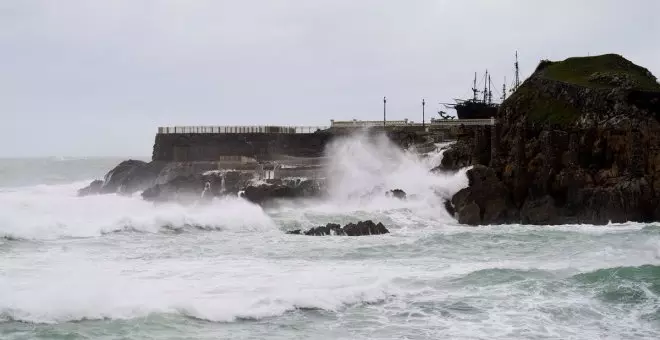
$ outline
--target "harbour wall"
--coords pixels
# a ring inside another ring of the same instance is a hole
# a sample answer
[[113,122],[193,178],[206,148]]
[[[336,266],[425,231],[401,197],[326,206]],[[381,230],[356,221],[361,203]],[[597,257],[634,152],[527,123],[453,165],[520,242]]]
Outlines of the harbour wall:
[[297,157],[320,157],[326,145],[334,135],[326,132],[290,134],[284,133],[158,133],[155,138],[152,157],[153,161],[171,161],[180,162],[203,161],[215,161],[228,156],[243,156],[253,158],[257,160],[271,160],[274,155],[282,154]]
[[[337,129],[307,133],[158,133],[155,138],[152,156],[152,160],[157,161],[183,162],[204,161],[216,161],[234,156],[242,156],[252,158],[258,161],[270,161],[288,157],[311,158],[321,157],[327,144],[334,138],[348,134],[350,130]],[[426,143],[429,139],[429,134],[418,128],[412,129],[396,129],[387,131],[387,135],[394,143],[403,147]]]
[[474,119],[472,120],[457,120],[435,121],[428,125],[394,121],[390,124],[378,126],[375,122],[352,121],[342,122],[333,121],[331,128],[303,127],[248,126],[204,126],[162,127],[158,129],[153,149],[152,160],[173,162],[228,161],[235,157],[245,157],[260,162],[276,161],[288,158],[316,158],[321,157],[327,144],[334,138],[353,133],[357,130],[366,129],[371,133],[386,133],[391,141],[403,148],[407,148],[414,145],[418,150],[433,147],[433,143],[459,139],[462,135],[495,128],[495,119]]

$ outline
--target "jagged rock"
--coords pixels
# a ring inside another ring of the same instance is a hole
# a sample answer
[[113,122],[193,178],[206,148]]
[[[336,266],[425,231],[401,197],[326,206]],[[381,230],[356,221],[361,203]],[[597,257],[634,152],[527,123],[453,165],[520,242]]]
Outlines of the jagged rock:
[[86,187],[79,190],[78,191],[78,196],[85,196],[99,194],[103,185],[103,181],[101,180],[94,180]]
[[330,223],[325,226],[320,226],[315,228],[311,228],[310,230],[304,232],[304,235],[311,236],[339,235],[337,236],[346,235],[342,228],[339,224],[334,224]]
[[343,227],[344,233],[348,236],[354,236],[377,235],[390,233],[382,223],[376,224],[370,220],[358,222],[357,224],[351,223]]
[[451,201],[452,200],[446,199],[444,201],[444,206],[446,210],[449,214],[451,216],[455,216],[456,212],[456,211]]
[[338,224],[334,224],[330,223],[325,226],[321,226],[310,229],[304,232],[300,230],[295,230],[287,232],[287,234],[315,236],[325,236],[329,235],[344,236],[357,236],[380,235],[389,233],[386,227],[380,222],[377,224],[370,220],[365,221],[361,221],[357,223],[350,223],[342,227]]
[[167,163],[158,174],[157,178],[155,179],[154,184],[164,184],[169,182],[178,177],[183,177],[198,176],[210,172],[217,171],[217,163],[213,162],[205,162],[175,162]]
[[490,224],[495,224],[504,223],[509,217],[510,212],[513,208],[512,203],[509,197],[509,192],[506,187],[499,179],[493,169],[485,166],[477,165],[466,172],[469,182],[469,186],[461,190],[453,196],[452,201],[459,223],[471,225]]
[[558,210],[555,205],[554,199],[550,195],[546,195],[537,199],[527,199],[521,209],[520,214],[521,222],[525,224],[540,225],[551,225],[557,223]]
[[386,191],[386,195],[389,197],[392,197],[400,199],[406,199],[407,195],[406,192],[400,189],[394,189],[387,192]]
[[459,223],[469,225],[476,226],[482,223],[480,207],[473,201],[465,205],[462,205],[457,211],[457,218]]
[[106,174],[100,192],[104,194],[111,193],[115,193],[130,194],[150,187],[154,182],[163,168],[167,164],[163,162],[145,162],[137,160],[128,160],[122,162]]
[[287,199],[306,198],[319,196],[321,193],[321,188],[319,182],[312,180],[290,181],[283,181],[277,180],[270,183],[258,185],[251,185],[246,187],[243,191],[242,197],[243,197],[249,201],[258,204],[263,204],[269,201],[279,199]]
[[222,172],[212,172],[201,174],[182,176],[176,177],[163,184],[157,184],[145,190],[142,194],[143,199],[156,202],[165,202],[169,201],[186,202],[205,200],[224,195],[236,195],[242,179],[247,182],[246,176],[236,171]]

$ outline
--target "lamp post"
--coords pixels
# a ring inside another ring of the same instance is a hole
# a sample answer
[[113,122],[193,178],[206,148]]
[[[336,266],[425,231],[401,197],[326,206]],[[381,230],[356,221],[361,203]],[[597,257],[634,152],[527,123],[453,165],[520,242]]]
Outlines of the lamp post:
[[385,96],[383,99],[383,126],[385,129],[386,125],[386,105],[387,101]]
[[422,112],[423,116],[422,123],[424,129],[425,126],[425,101],[426,100],[422,99]]

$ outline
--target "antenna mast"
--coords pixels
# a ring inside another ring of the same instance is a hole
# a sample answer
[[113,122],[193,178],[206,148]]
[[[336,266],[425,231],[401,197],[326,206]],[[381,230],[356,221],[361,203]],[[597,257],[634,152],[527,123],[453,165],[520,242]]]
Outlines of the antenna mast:
[[492,91],[491,86],[492,84],[491,77],[492,76],[488,75],[488,102],[489,104],[492,103]]
[[520,86],[519,67],[518,57],[518,53],[516,50],[515,57],[515,81],[513,91],[518,90],[516,89]]
[[506,77],[504,77],[504,82],[502,88],[502,95],[501,99],[503,102],[506,98]]
[[488,94],[488,87],[487,89],[488,83],[488,72],[487,69],[484,78],[484,93],[483,91],[484,97],[483,102],[485,103],[487,102]]

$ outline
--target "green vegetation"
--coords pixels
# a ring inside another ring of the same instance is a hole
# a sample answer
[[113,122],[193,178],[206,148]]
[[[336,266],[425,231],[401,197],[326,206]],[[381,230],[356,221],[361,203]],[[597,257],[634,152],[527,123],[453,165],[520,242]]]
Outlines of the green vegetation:
[[[605,89],[620,88],[645,91],[660,92],[660,85],[652,74],[645,68],[638,66],[619,55],[613,54],[607,54],[598,56],[569,58],[563,61],[555,62],[544,60],[539,63],[532,77],[548,79],[576,85],[592,89]],[[519,113],[524,114],[528,122],[568,126],[574,123],[580,118],[583,109],[577,105],[583,101],[575,99],[571,100],[571,96],[592,95],[587,92],[569,90],[567,95],[555,97],[543,90],[541,83],[533,81],[531,83],[525,82],[512,96],[507,99],[505,103]]]
[[569,58],[560,62],[555,62],[543,61],[537,69],[541,76],[554,80],[595,88],[609,88],[622,87],[632,89],[650,91],[660,91],[660,85],[650,71],[645,68],[638,66],[619,55],[615,54],[607,54],[598,56]]
[[581,115],[580,111],[571,104],[556,98],[552,98],[542,95],[534,95],[534,91],[527,87],[523,86],[516,91],[509,100],[517,102],[521,107],[525,107],[528,121],[542,124],[547,123],[555,125],[569,125],[575,122]]

